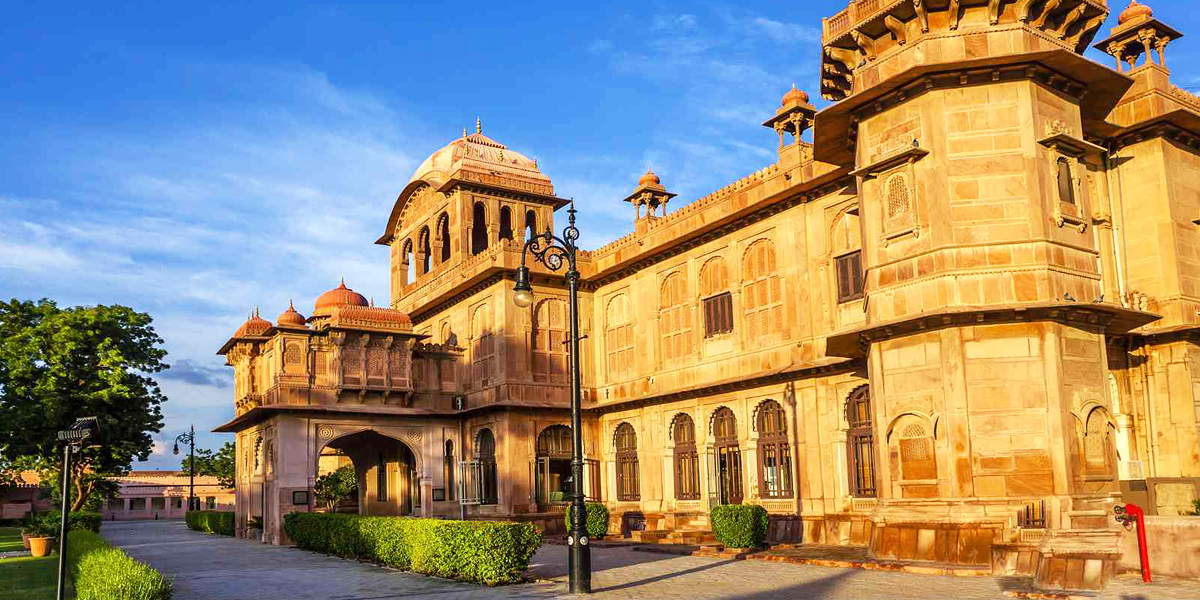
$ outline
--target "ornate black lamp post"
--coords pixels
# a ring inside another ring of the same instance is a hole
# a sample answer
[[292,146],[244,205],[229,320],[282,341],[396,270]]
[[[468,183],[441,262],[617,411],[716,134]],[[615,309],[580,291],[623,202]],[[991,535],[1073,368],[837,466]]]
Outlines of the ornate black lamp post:
[[189,484],[188,511],[199,510],[198,501],[194,504],[192,503],[195,498],[194,489],[194,478],[195,474],[194,457],[194,425],[191,425],[188,433],[178,435],[175,441],[173,452],[174,455],[179,455],[179,442],[189,444]]
[[61,499],[61,510],[59,540],[59,559],[56,596],[57,600],[64,600],[65,588],[65,578],[68,548],[67,540],[68,532],[68,519],[70,506],[71,458],[73,452],[98,443],[99,431],[97,417],[83,417],[77,419],[68,429],[57,431],[57,440],[65,442],[60,493]]
[[585,528],[586,510],[583,486],[583,466],[581,426],[581,389],[579,349],[580,339],[577,289],[580,275],[576,263],[578,230],[575,226],[576,211],[572,203],[569,212],[569,226],[563,230],[562,237],[555,237],[548,225],[545,232],[534,235],[524,243],[521,266],[517,269],[517,280],[514,286],[514,302],[518,307],[527,308],[533,303],[533,297],[526,257],[531,252],[536,260],[552,271],[558,271],[567,265],[566,276],[569,288],[571,407],[572,433],[572,517],[567,540],[569,549],[568,564],[570,593],[591,593],[590,545]]

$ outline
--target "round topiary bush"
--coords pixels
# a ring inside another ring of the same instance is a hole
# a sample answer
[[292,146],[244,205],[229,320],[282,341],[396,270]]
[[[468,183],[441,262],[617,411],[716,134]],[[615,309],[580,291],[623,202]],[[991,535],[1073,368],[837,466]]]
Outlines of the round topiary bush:
[[765,540],[768,530],[768,514],[763,507],[756,505],[735,504],[737,505],[723,505],[714,507],[710,514],[712,529],[718,541],[725,546],[731,548],[751,548],[761,546]]
[[[604,504],[596,502],[587,502],[585,510],[586,515],[585,530],[590,538],[601,539],[607,534],[609,519],[609,512]],[[570,530],[573,505],[569,505],[564,517],[568,532]]]

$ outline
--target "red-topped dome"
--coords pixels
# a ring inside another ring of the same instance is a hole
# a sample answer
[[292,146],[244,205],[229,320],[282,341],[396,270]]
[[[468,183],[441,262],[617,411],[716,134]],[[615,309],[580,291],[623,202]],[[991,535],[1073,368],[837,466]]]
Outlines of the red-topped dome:
[[279,315],[276,322],[280,326],[307,327],[305,317],[296,311],[292,302],[289,300],[289,306],[287,310]]
[[351,289],[346,287],[342,279],[339,286],[319,296],[315,303],[313,316],[327,315],[330,308],[337,306],[357,306],[366,307],[370,304],[364,296],[355,292]]
[[639,186],[656,185],[661,185],[661,180],[653,171],[648,168],[646,173],[640,177],[638,184]]
[[785,105],[791,102],[805,103],[809,103],[809,96],[804,92],[796,88],[795,84],[793,84],[792,88],[782,97],[781,104]]
[[1118,20],[1118,24],[1124,24],[1140,17],[1149,18],[1153,16],[1152,9],[1147,5],[1138,3],[1137,0],[1131,0],[1130,5],[1119,14]]
[[272,327],[272,324],[259,316],[258,308],[251,315],[236,331],[233,337],[237,338],[259,336],[263,335],[266,331]]

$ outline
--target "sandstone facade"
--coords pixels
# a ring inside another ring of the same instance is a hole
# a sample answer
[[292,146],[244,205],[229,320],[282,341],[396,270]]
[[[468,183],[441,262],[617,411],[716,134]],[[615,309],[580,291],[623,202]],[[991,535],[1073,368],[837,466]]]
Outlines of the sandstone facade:
[[[1194,498],[1200,471],[1200,257],[1200,99],[1170,84],[1163,51],[1179,34],[1134,2],[1101,48],[1117,57],[1118,71],[1081,57],[1109,12],[1104,0],[858,1],[823,23],[822,95],[837,102],[818,112],[803,92],[791,90],[766,125],[779,135],[779,160],[671,213],[668,186],[648,172],[625,200],[635,207],[633,233],[580,256],[583,351],[585,490],[612,510],[611,531],[705,529],[709,507],[724,502],[760,503],[771,513],[773,539],[866,545],[876,557],[989,566],[996,572],[1035,573],[1047,587],[1097,588],[1111,575],[1122,552],[1113,504],[1132,499],[1167,514]],[[307,320],[290,309],[274,324],[254,316],[222,349],[236,373],[237,418],[219,430],[237,432],[239,528],[250,515],[265,515],[268,538],[281,543],[280,515],[302,509],[323,454],[349,457],[359,474],[361,512],[526,519],[559,529],[569,475],[567,296],[563,274],[532,264],[535,303],[525,310],[512,303],[514,273],[530,233],[554,226],[555,210],[566,205],[536,162],[489,138],[478,128],[430,156],[401,192],[377,242],[391,248],[391,306],[377,309],[342,285],[323,296]]]

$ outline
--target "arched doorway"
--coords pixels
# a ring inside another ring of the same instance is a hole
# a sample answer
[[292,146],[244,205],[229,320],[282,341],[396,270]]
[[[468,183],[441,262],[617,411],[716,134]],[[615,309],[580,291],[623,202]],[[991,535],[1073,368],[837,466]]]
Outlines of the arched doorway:
[[544,429],[538,436],[536,451],[536,461],[533,466],[535,471],[535,497],[540,509],[548,509],[550,505],[565,503],[572,492],[572,475],[571,468],[572,448],[571,429],[565,425],[554,425]]
[[717,484],[715,502],[719,504],[738,504],[742,503],[744,493],[743,488],[742,463],[736,425],[736,417],[729,407],[721,407],[714,413],[712,427],[715,444],[714,470]]
[[372,430],[366,430],[332,439],[321,451],[322,456],[331,449],[348,458],[354,467],[358,486],[358,501],[359,515],[413,515],[421,513],[421,493],[418,481],[419,465],[415,454],[405,443]]

